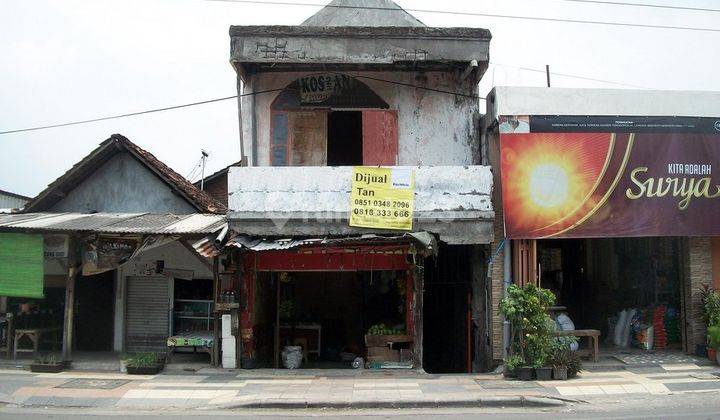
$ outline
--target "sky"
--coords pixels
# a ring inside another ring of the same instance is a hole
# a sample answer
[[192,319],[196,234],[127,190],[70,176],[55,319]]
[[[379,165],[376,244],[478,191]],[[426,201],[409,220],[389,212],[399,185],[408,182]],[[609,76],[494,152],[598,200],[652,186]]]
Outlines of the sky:
[[[252,4],[198,0],[0,0],[0,131],[95,118],[236,95],[236,77],[229,63],[229,25],[296,25],[317,11],[319,6]],[[412,12],[428,26],[462,26],[488,28],[493,36],[490,47],[491,65],[480,84],[481,96],[497,85],[545,86],[545,74],[517,68],[544,70],[546,63],[553,73],[568,74],[654,89],[720,91],[720,32],[636,28]],[[207,105],[88,124],[0,136],[0,189],[33,197],[113,133],[123,134],[183,175],[191,174],[200,158],[202,148],[209,152],[206,175],[240,159],[237,101],[231,100]],[[720,28],[720,14],[616,5],[605,5],[559,0],[396,0],[401,7],[409,8],[647,24]],[[629,88],[622,86],[552,74],[552,85],[558,87]],[[627,0],[627,2],[720,9],[718,0]],[[289,0],[294,3],[325,3],[329,0]]]

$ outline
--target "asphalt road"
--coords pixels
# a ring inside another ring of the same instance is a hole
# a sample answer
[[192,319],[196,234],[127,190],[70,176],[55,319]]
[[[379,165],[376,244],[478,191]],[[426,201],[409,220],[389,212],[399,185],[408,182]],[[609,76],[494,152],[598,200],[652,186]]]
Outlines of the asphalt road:
[[171,410],[161,411],[90,411],[86,409],[29,408],[9,407],[0,407],[0,420],[10,419],[33,420],[47,419],[66,420],[158,420],[162,419],[185,420],[205,420],[230,417],[237,419],[279,420],[288,418],[299,419],[331,419],[346,420],[350,419],[433,420],[470,419],[490,417],[497,419],[556,419],[560,416],[564,419],[585,419],[589,418],[606,419],[720,419],[720,392],[661,396],[647,396],[595,399],[583,404],[572,404],[559,409],[447,409],[425,410],[315,410],[269,411],[230,410],[218,411],[197,410],[183,411]]

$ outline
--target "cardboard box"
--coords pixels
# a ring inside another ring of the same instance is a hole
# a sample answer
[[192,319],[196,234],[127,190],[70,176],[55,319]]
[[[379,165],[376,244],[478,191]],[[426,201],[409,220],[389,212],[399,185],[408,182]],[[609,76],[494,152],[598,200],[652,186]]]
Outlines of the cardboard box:
[[386,346],[381,347],[367,347],[367,360],[370,362],[400,362],[400,350],[393,350]]

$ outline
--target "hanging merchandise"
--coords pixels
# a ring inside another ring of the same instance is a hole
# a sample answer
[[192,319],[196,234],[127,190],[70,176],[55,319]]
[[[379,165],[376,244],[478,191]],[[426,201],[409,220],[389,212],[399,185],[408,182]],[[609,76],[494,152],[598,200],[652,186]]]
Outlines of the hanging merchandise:
[[657,349],[665,349],[667,346],[667,335],[665,329],[665,324],[664,320],[666,308],[665,306],[659,306],[653,311],[652,318],[652,323],[655,330],[654,339],[654,347]]

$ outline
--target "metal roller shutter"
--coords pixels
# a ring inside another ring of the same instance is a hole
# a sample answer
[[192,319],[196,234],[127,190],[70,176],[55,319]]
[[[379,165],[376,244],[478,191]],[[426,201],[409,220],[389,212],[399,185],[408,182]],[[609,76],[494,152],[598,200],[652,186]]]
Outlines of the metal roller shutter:
[[131,352],[165,351],[169,328],[169,312],[170,308],[169,279],[165,277],[127,277],[126,321],[126,351]]

